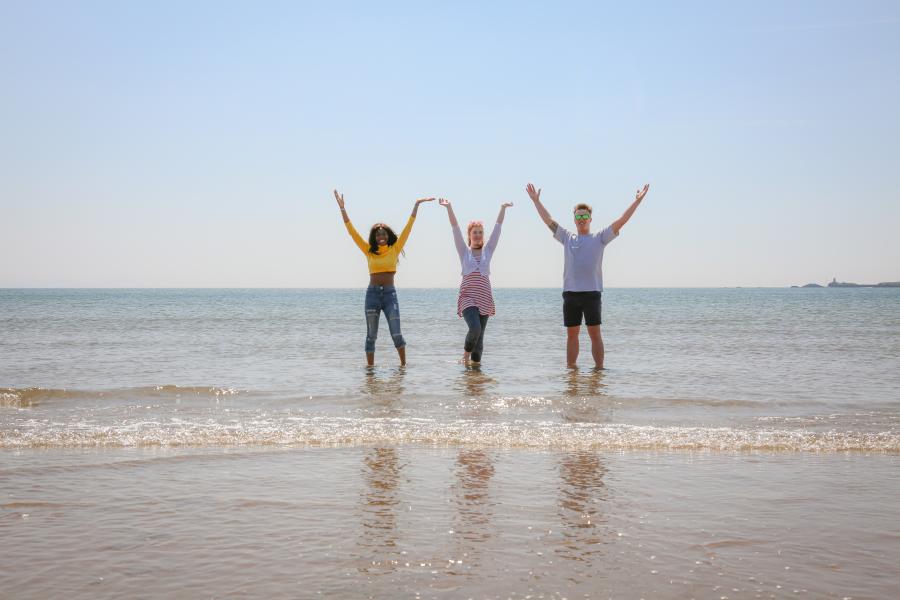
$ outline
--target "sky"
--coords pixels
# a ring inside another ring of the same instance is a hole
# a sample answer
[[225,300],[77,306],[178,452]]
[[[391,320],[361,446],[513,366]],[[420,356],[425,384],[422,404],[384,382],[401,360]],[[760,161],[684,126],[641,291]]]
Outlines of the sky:
[[[493,222],[501,202],[512,201],[491,270],[494,287],[561,287],[563,255],[523,190],[529,181],[541,188],[544,204],[558,222],[569,225],[575,202],[593,204],[595,231],[622,215],[643,183],[651,184],[645,201],[604,254],[604,280],[607,287],[781,286],[838,280],[872,283],[900,278],[900,2],[512,2],[56,2],[0,0],[0,287],[363,287],[367,282],[366,260],[344,230],[331,190],[343,191],[350,217],[361,231],[381,220],[401,229],[417,197],[449,197],[460,220]],[[455,287],[461,279],[446,212],[438,203],[423,204],[396,276],[398,287]]]

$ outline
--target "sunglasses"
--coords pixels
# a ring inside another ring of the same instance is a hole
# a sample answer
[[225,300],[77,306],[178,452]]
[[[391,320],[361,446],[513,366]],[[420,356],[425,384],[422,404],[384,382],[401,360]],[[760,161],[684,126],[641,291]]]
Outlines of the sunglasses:
[[575,213],[574,218],[576,221],[581,220],[588,220],[592,217],[591,216],[590,214],[584,214],[580,215],[576,214]]

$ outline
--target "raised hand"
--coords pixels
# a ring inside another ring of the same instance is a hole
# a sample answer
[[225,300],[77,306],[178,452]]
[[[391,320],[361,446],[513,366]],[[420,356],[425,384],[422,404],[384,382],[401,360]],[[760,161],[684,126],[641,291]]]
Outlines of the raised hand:
[[442,206],[446,207],[448,216],[450,223],[453,227],[458,227],[458,223],[455,216],[451,203],[448,199],[440,198],[438,203]]
[[341,210],[345,209],[344,208],[344,199],[342,194],[339,194],[337,190],[335,188],[334,193],[334,195],[338,205]]
[[526,187],[526,191],[533,202],[538,213],[543,222],[547,225],[554,234],[557,232],[558,224],[553,219],[540,200],[541,189],[536,189],[533,184],[528,183]]
[[641,189],[637,190],[636,195],[636,201],[641,201],[647,193],[649,189],[649,184],[645,184],[645,186]]
[[613,232],[617,235],[623,226],[628,222],[635,211],[648,191],[649,187],[648,183],[641,189],[637,190],[635,199],[631,205],[626,210],[621,217],[612,223]]
[[[501,207],[497,219],[497,224],[502,224],[504,219],[506,209],[513,206],[513,202],[506,202],[501,204]],[[494,235],[492,232],[492,239]]]
[[412,213],[412,217],[415,217],[420,204],[426,202],[430,202],[436,199],[433,197],[426,198],[421,198],[416,201],[413,208]]

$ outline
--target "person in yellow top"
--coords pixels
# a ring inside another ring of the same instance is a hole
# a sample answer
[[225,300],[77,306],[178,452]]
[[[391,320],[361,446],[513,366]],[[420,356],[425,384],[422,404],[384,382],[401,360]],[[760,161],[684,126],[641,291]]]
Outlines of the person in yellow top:
[[394,281],[397,262],[410,233],[417,214],[419,204],[435,200],[432,198],[423,198],[416,201],[408,222],[398,237],[390,227],[383,223],[377,223],[371,227],[368,240],[364,240],[352,224],[346,212],[343,195],[334,190],[334,194],[346,228],[352,239],[367,258],[370,278],[365,298],[365,310],[367,326],[365,349],[367,365],[374,366],[375,340],[376,342],[381,311],[385,313],[391,335],[402,365],[406,365],[405,342],[401,333],[399,307]]

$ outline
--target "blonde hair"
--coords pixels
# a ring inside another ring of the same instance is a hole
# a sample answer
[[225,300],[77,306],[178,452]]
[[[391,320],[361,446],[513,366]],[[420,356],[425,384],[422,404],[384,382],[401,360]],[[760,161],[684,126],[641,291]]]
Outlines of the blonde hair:
[[481,227],[483,231],[484,227],[482,221],[470,221],[467,227],[467,245],[471,247],[471,232],[474,227]]
[[573,214],[579,210],[587,210],[589,214],[592,214],[592,207],[589,205],[585,203],[579,203],[577,204],[576,204],[573,210]]

